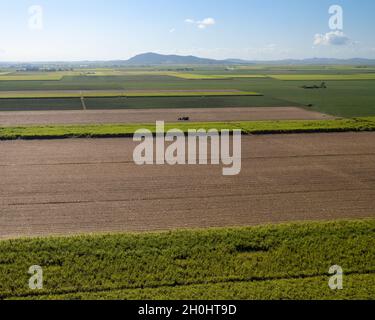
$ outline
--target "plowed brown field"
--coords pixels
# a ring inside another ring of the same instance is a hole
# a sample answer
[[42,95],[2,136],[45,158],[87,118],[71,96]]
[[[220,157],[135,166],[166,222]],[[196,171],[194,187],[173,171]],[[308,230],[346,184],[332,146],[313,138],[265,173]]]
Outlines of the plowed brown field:
[[220,108],[198,109],[158,109],[152,110],[148,109],[134,110],[97,110],[75,111],[44,111],[22,112],[0,112],[0,124],[4,126],[25,125],[42,125],[65,124],[92,124],[115,123],[153,123],[158,120],[162,120],[170,122],[177,122],[179,117],[190,117],[190,121],[201,122],[239,121],[272,120],[310,120],[333,119],[333,117],[324,114],[295,107],[261,107],[257,108]]
[[342,133],[338,134],[251,136],[243,137],[243,161],[241,174],[233,177],[223,177],[221,166],[137,166],[133,164],[132,154],[135,143],[130,139],[81,139],[38,141],[14,141],[0,142],[0,238],[98,232],[147,231],[185,228],[250,225],[301,220],[316,220],[375,217],[375,133]]

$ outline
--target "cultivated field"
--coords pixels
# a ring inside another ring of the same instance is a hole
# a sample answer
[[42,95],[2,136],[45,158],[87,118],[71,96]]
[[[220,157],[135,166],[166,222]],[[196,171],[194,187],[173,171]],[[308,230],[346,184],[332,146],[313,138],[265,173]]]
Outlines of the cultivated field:
[[[70,71],[32,72],[3,69],[0,76],[0,299],[373,299],[375,295],[374,242],[375,220],[375,68],[364,66],[192,66],[77,68]],[[237,176],[222,176],[222,166],[135,166],[133,159],[134,142],[130,138],[136,129],[147,128],[155,133],[155,120],[166,120],[166,129],[242,129],[242,173]],[[338,263],[345,269],[345,290],[333,291],[327,285],[329,267]],[[42,265],[44,274],[44,289],[38,292],[27,289],[29,265]],[[189,121],[177,121],[181,117],[189,117]]]
[[97,110],[75,111],[62,111],[6,112],[0,113],[0,122],[2,126],[37,125],[72,124],[98,124],[123,123],[127,124],[134,123],[154,123],[159,120],[170,122],[175,122],[182,116],[188,116],[192,122],[210,122],[233,121],[285,120],[312,120],[333,119],[333,117],[316,112],[299,108],[291,107],[281,107],[275,108],[269,107],[263,108],[212,108],[178,109],[136,110],[132,109],[124,110]]
[[[76,97],[66,102],[65,109],[72,110],[84,91],[88,101],[88,108],[99,109],[140,108],[177,108],[224,107],[270,107],[301,106],[330,115],[342,117],[375,116],[375,69],[371,67],[341,66],[308,66],[304,67],[288,66],[263,66],[235,67],[229,70],[222,66],[199,67],[191,65],[189,72],[178,72],[172,67],[168,69],[162,67],[158,68],[80,69],[58,73],[8,72],[0,76],[0,96],[17,98],[19,99],[0,99],[0,110],[56,110],[61,98]],[[135,93],[130,101],[123,101],[124,92],[131,92],[135,90],[143,90],[143,94]],[[188,98],[184,93],[170,94],[160,93],[161,90],[180,91],[191,91]],[[246,95],[252,94],[254,96],[228,96],[228,91],[236,91]],[[323,80],[327,89],[318,89]],[[216,91],[215,97],[209,97],[211,90]],[[48,105],[40,97],[50,98]],[[306,89],[302,87],[316,87],[316,89]],[[197,91],[195,98],[193,91]],[[256,96],[257,92],[263,96]],[[21,99],[26,97],[35,99]],[[160,96],[157,100],[154,95]]]
[[0,171],[2,178],[0,182],[1,196],[0,237],[6,238],[41,235],[120,231],[146,231],[184,228],[253,225],[308,220],[326,220],[374,217],[373,202],[375,195],[375,133],[342,133],[338,134],[287,135],[244,137],[242,172],[238,177],[222,177],[221,166],[147,166],[138,167],[133,163],[132,154],[135,144],[129,139],[91,140],[14,141],[0,142]]
[[[284,101],[279,101],[261,96],[214,96],[164,97],[123,97],[107,98],[103,97],[99,98],[84,98],[86,109],[99,110],[134,109],[169,109],[192,108],[198,109],[201,108],[213,108],[260,107],[281,106],[285,107],[292,106]],[[0,99],[0,111],[33,111],[37,110],[41,111],[56,110],[83,110],[82,99],[78,98],[59,98],[49,99],[45,98],[39,99]]]
[[[0,242],[0,299],[199,299],[372,299],[375,292],[375,283],[373,258],[375,247],[375,219],[370,220],[322,223],[313,223],[247,228],[216,229],[160,233],[73,237],[4,241]],[[28,274],[24,271],[29,269],[30,261],[44,266],[44,290],[35,291],[27,290]],[[339,260],[347,272],[344,278],[345,290],[331,290],[328,286],[328,268]]]

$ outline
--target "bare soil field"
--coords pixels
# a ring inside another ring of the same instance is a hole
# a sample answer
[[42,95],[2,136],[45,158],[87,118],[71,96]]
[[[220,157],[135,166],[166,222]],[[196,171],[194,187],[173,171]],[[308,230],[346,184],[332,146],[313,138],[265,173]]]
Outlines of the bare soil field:
[[241,175],[224,178],[221,166],[136,166],[131,159],[135,143],[130,139],[81,139],[34,141],[12,141],[0,142],[0,238],[6,238],[101,232],[148,231],[185,228],[251,225],[295,221],[375,217],[375,133],[343,133],[333,134],[254,136],[243,137],[243,158]]
[[134,110],[102,110],[68,111],[42,111],[20,112],[0,112],[0,126],[30,125],[79,124],[129,123],[153,123],[158,120],[163,120],[167,122],[177,122],[179,117],[190,117],[190,121],[195,122],[245,121],[272,120],[310,120],[333,119],[334,117],[320,113],[295,107],[261,107],[257,108],[218,108],[196,109],[158,109],[154,110],[150,109]]

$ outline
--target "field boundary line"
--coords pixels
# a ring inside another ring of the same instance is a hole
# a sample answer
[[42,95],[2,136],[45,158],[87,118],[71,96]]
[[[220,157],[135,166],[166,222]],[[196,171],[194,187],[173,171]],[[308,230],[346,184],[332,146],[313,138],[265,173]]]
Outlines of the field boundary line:
[[81,97],[80,98],[83,110],[86,111],[87,110],[85,102],[85,99],[81,91]]

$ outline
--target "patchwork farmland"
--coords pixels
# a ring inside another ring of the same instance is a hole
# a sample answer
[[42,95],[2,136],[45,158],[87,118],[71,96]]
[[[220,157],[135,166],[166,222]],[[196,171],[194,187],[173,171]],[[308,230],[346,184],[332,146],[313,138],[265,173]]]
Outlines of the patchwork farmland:
[[[343,66],[237,66],[228,70],[223,66],[192,66],[183,67],[81,68],[58,72],[22,72],[12,69],[0,71],[0,239],[0,299],[140,299],[170,298],[199,299],[372,299],[375,293],[374,245],[375,151],[375,69],[371,67]],[[156,120],[164,120],[168,129],[179,128],[185,132],[193,128],[242,129],[242,170],[239,176],[223,177],[219,166],[136,166],[131,156],[136,145],[130,138],[139,127],[154,130]],[[327,271],[337,253],[348,274],[348,290],[333,292],[327,286]],[[45,267],[45,288],[38,293],[25,288],[29,261]],[[75,277],[61,285],[57,285],[65,275],[74,273]]]

